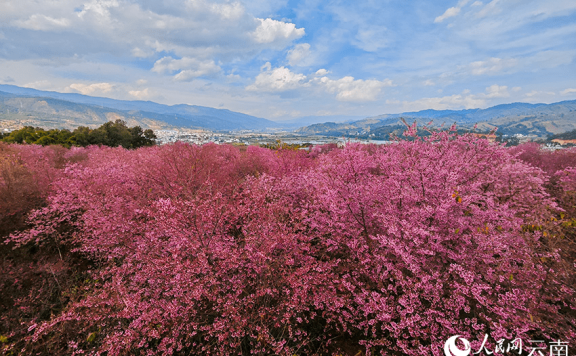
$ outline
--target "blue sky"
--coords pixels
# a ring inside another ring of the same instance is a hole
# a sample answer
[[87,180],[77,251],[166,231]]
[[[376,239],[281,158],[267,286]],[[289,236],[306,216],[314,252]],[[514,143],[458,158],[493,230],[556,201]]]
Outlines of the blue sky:
[[129,100],[150,100],[167,104],[189,104],[224,108],[274,120],[283,120],[306,116],[349,115],[358,117],[427,109],[447,109],[482,108],[509,102],[553,102],[576,99],[576,0],[510,0],[404,1],[369,0],[361,1],[283,0],[222,1],[202,0],[1,0],[0,5],[0,83],[64,92],[71,92]]

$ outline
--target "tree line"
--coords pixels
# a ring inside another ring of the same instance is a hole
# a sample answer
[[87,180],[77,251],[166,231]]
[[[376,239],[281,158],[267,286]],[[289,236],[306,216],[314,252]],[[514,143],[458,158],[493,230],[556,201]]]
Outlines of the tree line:
[[47,130],[38,127],[26,126],[22,129],[13,131],[9,133],[0,133],[0,141],[10,143],[46,145],[61,145],[66,147],[77,146],[85,147],[92,145],[101,145],[113,147],[135,148],[154,145],[157,137],[151,129],[143,130],[140,126],[128,127],[125,121],[121,120],[117,120],[108,122],[95,129],[91,129],[85,126],[81,126],[72,131],[65,129],[53,129]]

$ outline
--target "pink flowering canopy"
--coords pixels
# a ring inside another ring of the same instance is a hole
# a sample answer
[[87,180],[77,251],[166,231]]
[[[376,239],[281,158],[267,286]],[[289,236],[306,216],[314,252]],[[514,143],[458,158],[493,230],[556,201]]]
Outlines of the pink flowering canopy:
[[28,227],[12,234],[7,242],[18,248],[57,250],[63,260],[74,258],[85,267],[67,290],[67,304],[49,318],[31,318],[22,351],[48,350],[74,354],[139,355],[230,354],[294,355],[331,354],[442,355],[445,340],[454,335],[466,337],[477,351],[486,333],[492,340],[507,339],[574,340],[576,336],[574,305],[573,257],[562,252],[564,244],[550,242],[571,237],[561,230],[567,203],[576,191],[576,168],[562,167],[555,179],[559,195],[554,197],[547,188],[551,177],[518,152],[469,136],[444,132],[411,141],[402,140],[386,146],[349,144],[342,148],[322,146],[308,152],[249,147],[243,152],[232,146],[175,144],[131,150],[91,147],[68,153],[82,159],[68,159],[52,178],[45,205],[28,213]]

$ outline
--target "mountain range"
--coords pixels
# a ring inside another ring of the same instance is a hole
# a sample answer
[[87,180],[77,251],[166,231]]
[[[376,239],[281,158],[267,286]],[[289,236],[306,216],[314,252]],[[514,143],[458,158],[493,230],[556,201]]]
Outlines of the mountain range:
[[164,105],[149,101],[127,101],[69,93],[62,93],[38,90],[10,85],[0,85],[0,129],[5,128],[13,129],[25,126],[36,126],[44,128],[64,128],[73,129],[79,126],[97,127],[108,121],[120,119],[126,121],[129,126],[139,125],[143,128],[160,129],[186,128],[219,131],[260,130],[295,130],[296,133],[305,135],[352,136],[387,139],[390,133],[401,133],[404,128],[401,118],[410,123],[416,121],[420,125],[433,121],[432,126],[450,125],[456,123],[458,127],[468,129],[476,125],[480,131],[488,131],[497,127],[500,134],[511,135],[518,134],[544,137],[569,131],[576,129],[576,100],[545,104],[511,103],[483,109],[449,110],[427,110],[394,114],[387,114],[371,117],[337,115],[333,116],[309,116],[286,121],[277,122],[223,109],[218,109],[194,105]]
[[8,121],[17,126],[29,125],[47,128],[74,128],[80,125],[93,127],[98,126],[110,120],[122,119],[130,125],[139,125],[144,128],[160,129],[165,128],[183,128],[217,130],[258,130],[278,126],[275,122],[268,120],[228,110],[192,105],[176,105],[170,106],[147,101],[125,101],[99,97],[94,97],[72,93],[62,93],[38,90],[8,85],[0,85],[0,120],[6,126]]
[[301,128],[295,131],[300,134],[313,135],[348,136],[370,137],[378,139],[388,139],[390,133],[399,134],[406,128],[401,119],[409,123],[416,121],[419,125],[424,125],[432,121],[431,127],[455,124],[460,128],[472,129],[476,124],[479,131],[488,131],[497,128],[497,132],[506,135],[514,135],[519,134],[529,136],[544,137],[569,131],[576,129],[576,100],[547,104],[539,104],[517,103],[505,104],[483,109],[451,110],[425,110],[417,112],[407,112],[399,114],[389,114],[366,118],[361,120],[338,123],[320,123]]

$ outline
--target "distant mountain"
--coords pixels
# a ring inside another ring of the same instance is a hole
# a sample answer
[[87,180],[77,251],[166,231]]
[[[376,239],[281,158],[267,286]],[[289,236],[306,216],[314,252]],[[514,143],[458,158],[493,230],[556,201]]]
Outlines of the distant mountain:
[[321,135],[371,137],[379,139],[388,139],[390,133],[400,134],[404,128],[401,117],[410,123],[416,121],[420,125],[426,124],[432,120],[434,126],[438,127],[444,123],[448,125],[456,123],[459,128],[470,129],[477,123],[479,130],[489,130],[497,127],[499,133],[506,135],[523,134],[544,137],[569,131],[576,129],[576,100],[547,104],[514,103],[495,106],[485,109],[449,110],[427,110],[397,114],[387,114],[356,121],[341,123],[320,123],[301,128],[295,131],[301,134],[312,134]]
[[330,115],[326,116],[307,116],[301,117],[294,119],[278,121],[276,123],[282,127],[289,128],[297,128],[318,123],[333,122],[348,122],[360,120],[366,117],[365,116],[337,115]]
[[136,117],[125,112],[104,107],[81,104],[55,99],[38,97],[31,97],[0,92],[0,129],[16,129],[26,126],[42,127],[47,129],[58,128],[74,129],[79,126],[97,127],[108,121],[113,121],[119,119],[126,121],[129,126],[139,125],[144,128],[160,129],[173,127],[167,123],[148,118]]
[[98,126],[109,120],[120,119],[127,121],[129,125],[139,125],[145,128],[192,128],[227,131],[234,130],[260,130],[280,126],[272,121],[228,110],[192,105],[176,105],[170,106],[147,101],[125,101],[106,98],[86,96],[80,94],[43,91],[9,85],[0,85],[0,127],[9,125],[29,125],[46,127],[71,128],[79,125],[92,126]]
[[361,119],[357,116],[336,115],[332,116],[310,116],[286,121],[276,122],[228,110],[192,105],[165,105],[147,101],[124,101],[78,94],[43,91],[9,85],[0,85],[0,128],[19,128],[25,125],[47,128],[75,128],[80,125],[92,127],[97,127],[110,120],[122,119],[130,126],[139,125],[144,128],[160,129],[177,128],[205,129],[219,131],[280,129],[292,129],[303,126],[294,132],[301,134],[310,135],[353,136],[388,140],[390,133],[401,134],[404,128],[400,118],[410,122],[416,121],[421,125],[433,120],[433,125],[439,126],[443,123],[450,125],[455,122],[460,128],[467,129],[478,123],[478,130],[489,130],[497,126],[499,133],[507,135],[521,134],[542,137],[558,134],[576,129],[576,100],[547,104],[514,103],[495,106],[485,109],[449,110],[427,110],[397,114],[387,114]]

